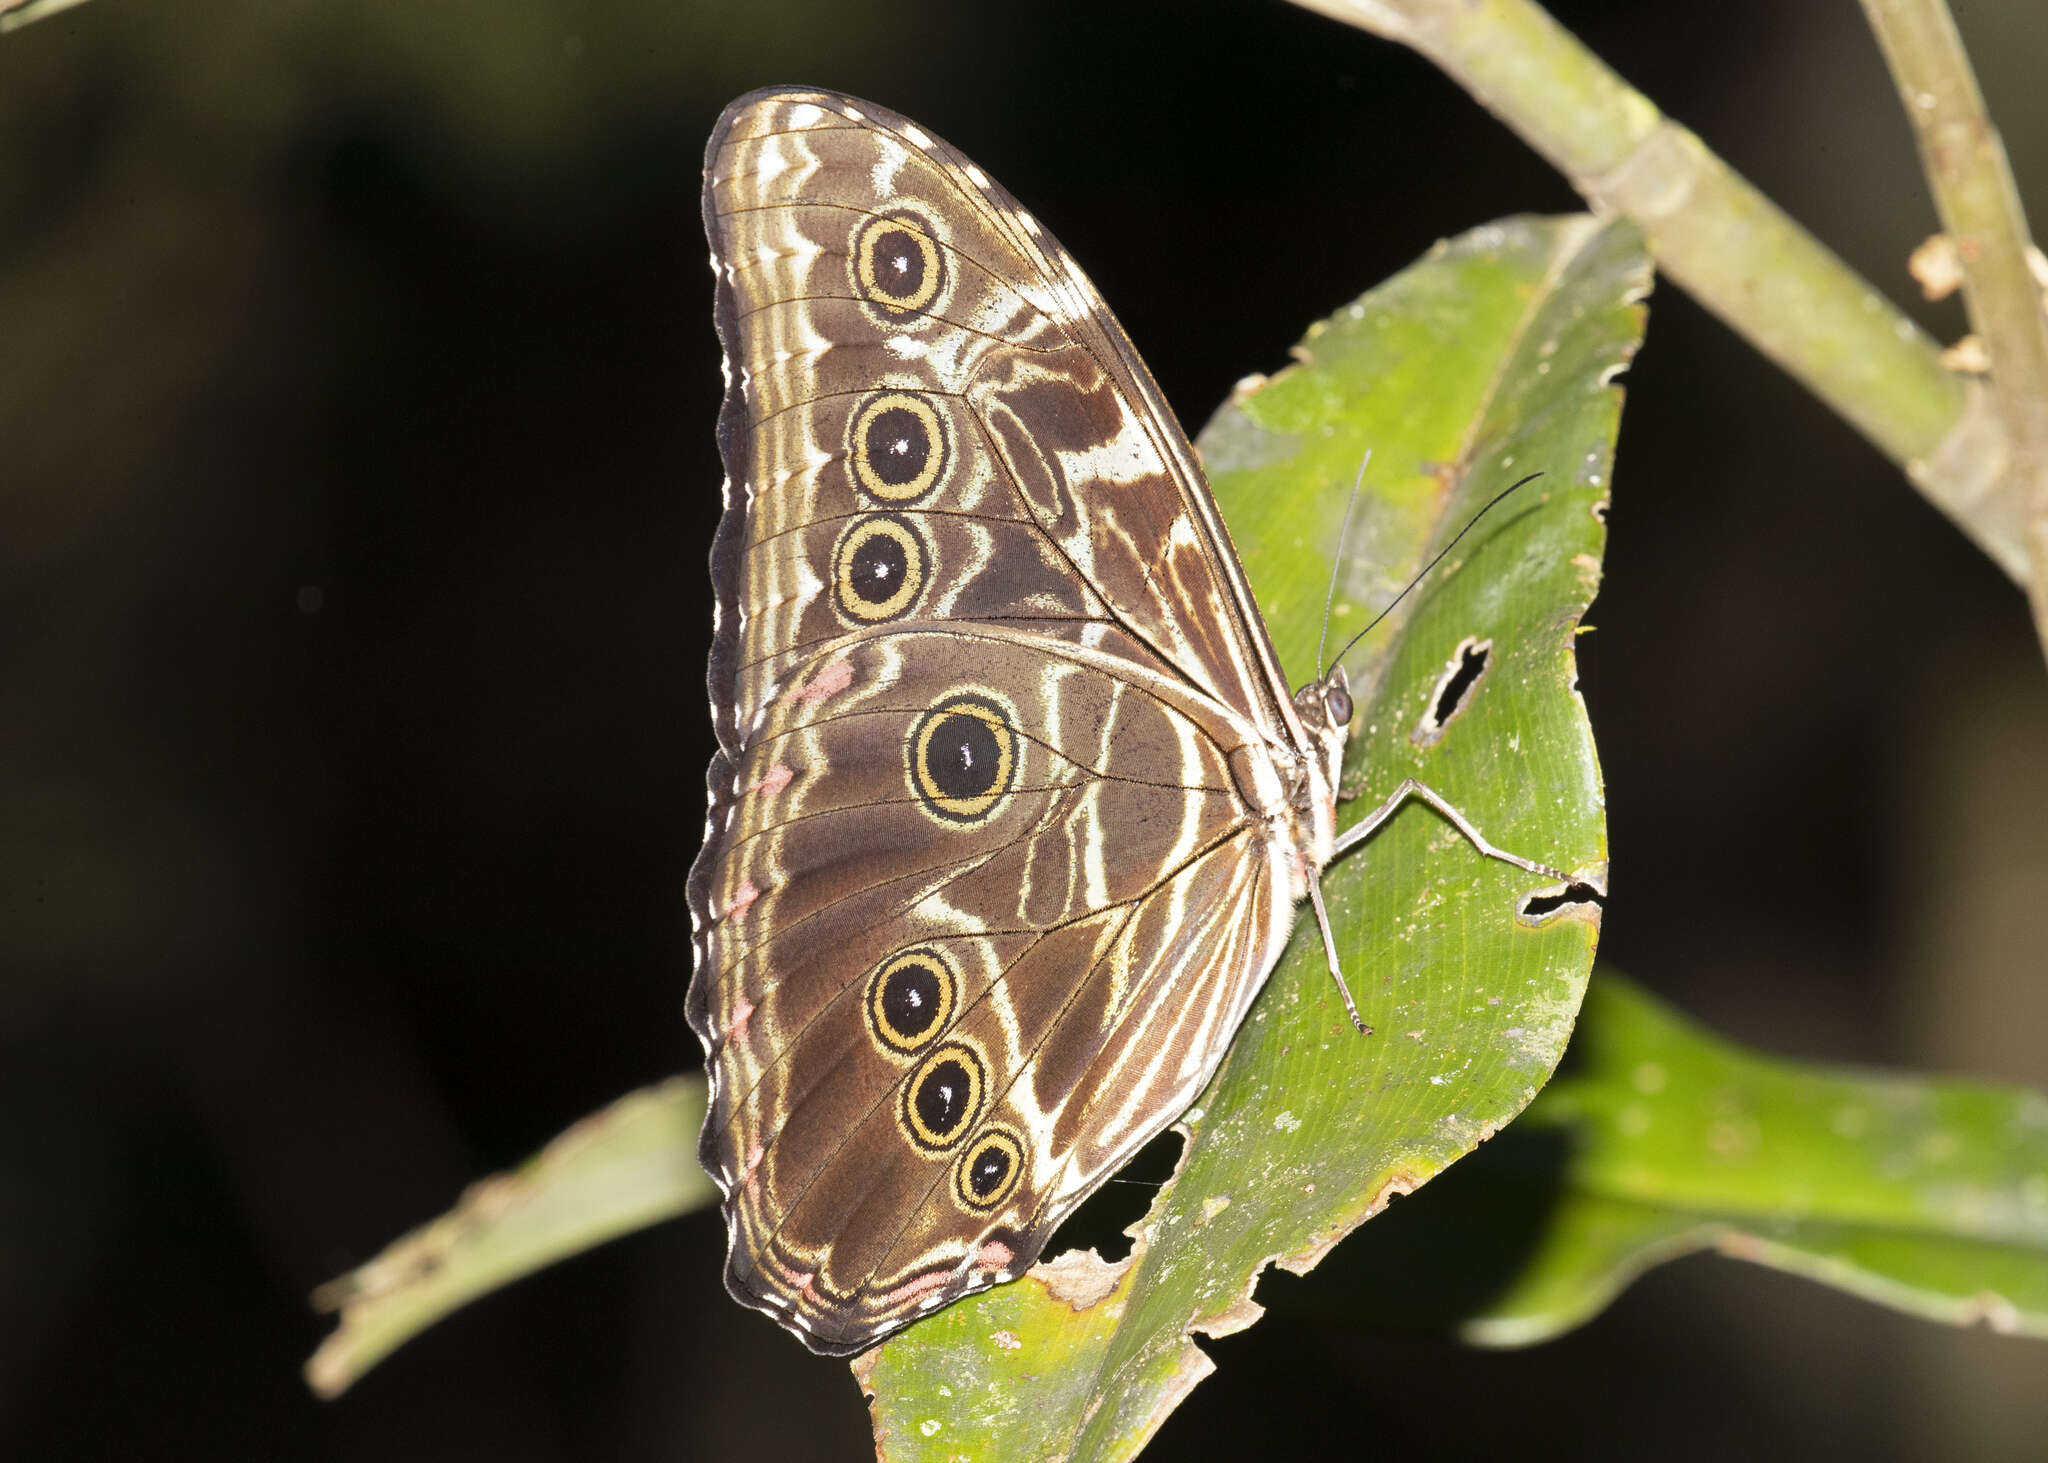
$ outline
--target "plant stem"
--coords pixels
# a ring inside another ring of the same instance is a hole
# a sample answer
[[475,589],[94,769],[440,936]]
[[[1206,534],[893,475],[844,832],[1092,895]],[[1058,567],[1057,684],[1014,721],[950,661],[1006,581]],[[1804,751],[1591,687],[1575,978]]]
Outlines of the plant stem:
[[2005,430],[1984,388],[1945,369],[1936,342],[1690,133],[1670,120],[1531,0],[1294,0],[1424,54],[1562,172],[1597,212],[1627,215],[1643,230],[1660,269],[1842,416],[1905,471],[1913,483],[2016,581],[2026,582],[2029,557],[2020,500],[2007,489]]
[[2028,587],[2038,636],[2048,647],[2048,320],[2027,264],[2029,241],[2026,221],[1999,133],[1989,120],[1972,68],[1944,0],[1863,0],[1863,7],[1902,96],[1944,230],[1955,246],[1963,274],[1965,303],[1972,326],[1990,356],[1993,403],[2006,437],[2008,490],[2024,505],[2026,541],[2032,566]]

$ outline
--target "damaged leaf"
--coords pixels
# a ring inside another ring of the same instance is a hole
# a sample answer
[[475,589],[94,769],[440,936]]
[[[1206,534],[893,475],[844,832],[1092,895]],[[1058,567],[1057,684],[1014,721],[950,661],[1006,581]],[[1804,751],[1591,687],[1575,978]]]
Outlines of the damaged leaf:
[[[1630,226],[1575,217],[1511,220],[1468,233],[1310,330],[1289,370],[1241,389],[1208,425],[1198,444],[1283,663],[1297,683],[1313,674],[1324,595],[1349,489],[1369,448],[1372,456],[1344,547],[1330,649],[1344,645],[1489,499],[1529,471],[1545,474],[1494,511],[1346,658],[1357,702],[1345,787],[1367,801],[1339,808],[1341,827],[1414,775],[1460,806],[1495,844],[1574,872],[1570,890],[1481,857],[1437,814],[1415,803],[1322,880],[1345,970],[1373,1036],[1361,1038],[1348,1023],[1307,916],[1207,1092],[1181,1123],[1187,1148],[1120,1266],[1073,1254],[940,1312],[856,1361],[884,1459],[1130,1458],[1212,1365],[1190,1334],[1225,1335],[1259,1318],[1252,1287],[1270,1262],[1302,1272],[1392,1196],[1416,1188],[1514,1117],[1543,1085],[1566,1044],[1591,965],[1606,852],[1597,761],[1575,682],[1572,639],[1596,586],[1620,393],[1611,382],[1639,344],[1649,264]],[[1475,644],[1489,656],[1429,736],[1416,736]],[[1518,912],[1533,893],[1549,897],[1542,916]]]

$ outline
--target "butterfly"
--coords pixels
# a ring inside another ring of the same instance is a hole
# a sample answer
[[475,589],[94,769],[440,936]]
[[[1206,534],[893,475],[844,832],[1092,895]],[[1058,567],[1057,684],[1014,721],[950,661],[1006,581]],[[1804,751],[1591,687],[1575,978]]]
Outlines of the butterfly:
[[695,962],[687,1015],[706,1052],[710,1096],[699,1156],[725,1196],[728,1289],[826,1355],[850,1355],[953,1299],[1023,1273],[1064,1216],[1185,1110],[1210,1077],[1310,900],[1343,991],[1317,876],[1414,795],[1433,803],[1486,855],[1563,878],[1489,844],[1437,794],[1412,781],[1339,836],[1337,782],[1354,705],[1341,665],[1291,693],[1194,452],[1132,345],[1070,255],[983,170],[903,116],[830,91],[766,90],[728,106],[707,145],[703,202],[727,384],[717,432],[728,479],[711,559],[717,611],[707,680],[718,747],[708,770],[706,839],[688,882]]

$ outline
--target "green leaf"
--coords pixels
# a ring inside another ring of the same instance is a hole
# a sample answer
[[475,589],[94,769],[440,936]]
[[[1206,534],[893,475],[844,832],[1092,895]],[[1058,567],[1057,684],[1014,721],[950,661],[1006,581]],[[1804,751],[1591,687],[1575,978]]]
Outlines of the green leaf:
[[51,16],[79,4],[83,0],[0,0],[0,34]]
[[696,1073],[633,1092],[564,1131],[520,1168],[473,1184],[453,1210],[396,1241],[369,1262],[315,1292],[316,1307],[340,1312],[341,1322],[305,1366],[306,1380],[317,1394],[335,1397],[404,1341],[480,1295],[606,1240],[717,1201],[716,1188],[694,1159],[705,1108],[705,1081]]
[[2048,1337],[2048,1096],[2024,1088],[1803,1064],[1754,1053],[1717,1039],[1604,967],[1589,995],[1569,1074],[1551,1085],[1515,1130],[1524,1147],[1551,1136],[1552,1167],[1504,1152],[1489,1193],[1463,1196],[1498,1215],[1518,1210],[1536,1219],[1533,1244],[1508,1288],[1463,1321],[1463,1335],[1481,1344],[1518,1345],[1549,1338],[1593,1316],[1642,1270],[1678,1255],[1709,1248],[1799,1274],[1928,1319]]
[[[1413,775],[1458,803],[1494,843],[1600,883],[1607,859],[1597,761],[1574,681],[1573,636],[1597,582],[1620,393],[1610,383],[1639,343],[1649,264],[1631,227],[1574,218],[1509,220],[1462,236],[1308,332],[1293,366],[1270,381],[1244,384],[1199,439],[1217,494],[1285,665],[1302,680],[1313,671],[1323,596],[1350,485],[1368,448],[1373,452],[1345,549],[1333,634],[1341,645],[1496,493],[1530,470],[1545,474],[1487,517],[1348,660],[1359,705],[1346,779],[1369,801],[1339,811],[1343,824]],[[1518,902],[1545,881],[1481,857],[1436,813],[1412,803],[1368,844],[1329,871],[1323,883],[1347,977],[1375,1036],[1350,1028],[1306,917],[1205,1096],[1183,1119],[1184,1157],[1119,1265],[1076,1254],[944,1310],[856,1361],[883,1458],[1130,1458],[1211,1365],[1189,1334],[1226,1335],[1257,1319],[1251,1288],[1270,1262],[1301,1273],[1392,1196],[1415,1188],[1517,1115],[1547,1079],[1566,1043],[1591,964],[1598,909],[1572,901],[1547,918],[1518,917]],[[1440,732],[1427,719],[1463,647],[1487,646],[1485,671]]]

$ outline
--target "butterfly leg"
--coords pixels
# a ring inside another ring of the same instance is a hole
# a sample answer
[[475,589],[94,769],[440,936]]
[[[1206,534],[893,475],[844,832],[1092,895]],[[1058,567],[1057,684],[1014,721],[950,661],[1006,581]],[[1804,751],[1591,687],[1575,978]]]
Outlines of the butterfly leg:
[[1558,870],[1500,849],[1487,840],[1456,807],[1431,788],[1413,778],[1408,778],[1374,811],[1339,834],[1333,845],[1330,862],[1334,862],[1350,850],[1368,839],[1395,814],[1407,799],[1414,797],[1426,802],[1454,826],[1480,854],[1528,871],[1567,881],[1569,876]]
[[[1430,787],[1409,777],[1375,810],[1337,836],[1329,859],[1332,863],[1379,831],[1411,796],[1423,800],[1450,822],[1481,854],[1525,870],[1568,882],[1569,876],[1560,871],[1498,848],[1485,838],[1458,809]],[[1333,934],[1318,884],[1310,883],[1309,896],[1323,940],[1329,971],[1338,989],[1352,1023],[1363,1035],[1372,1035],[1372,1029],[1364,1023],[1342,974]]]
[[1361,1035],[1373,1035],[1373,1028],[1364,1023],[1342,974],[1331,925],[1317,884],[1310,883],[1309,896],[1324,944],[1330,974],[1337,987],[1351,1021]]

